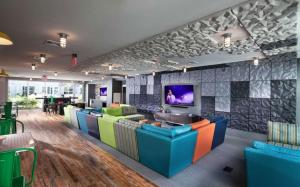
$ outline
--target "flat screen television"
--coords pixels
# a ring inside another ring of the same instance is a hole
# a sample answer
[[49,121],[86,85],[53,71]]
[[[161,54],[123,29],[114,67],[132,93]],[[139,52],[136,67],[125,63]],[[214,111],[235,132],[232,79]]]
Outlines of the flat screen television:
[[107,96],[107,87],[103,87],[101,88],[100,89],[100,96]]
[[194,86],[192,85],[168,85],[164,87],[165,95],[165,104],[176,106],[194,106]]

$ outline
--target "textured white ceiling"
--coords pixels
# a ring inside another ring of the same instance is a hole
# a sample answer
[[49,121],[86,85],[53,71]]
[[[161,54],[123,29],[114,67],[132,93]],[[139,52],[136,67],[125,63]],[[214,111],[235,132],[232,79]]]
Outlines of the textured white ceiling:
[[[125,70],[132,69],[139,69],[146,72],[155,69],[162,70],[167,69],[163,66],[143,66],[140,60],[141,55],[126,54],[125,56],[116,49],[127,47],[132,47],[132,44],[139,41],[145,41],[145,38],[153,39],[152,36],[162,37],[159,33],[163,33],[177,27],[184,30],[187,26],[181,26],[194,20],[198,20],[219,11],[233,6],[243,2],[245,0],[224,0],[220,1],[202,0],[153,0],[149,1],[133,0],[91,0],[87,1],[77,0],[38,0],[40,1],[30,0],[23,1],[15,0],[1,0],[0,13],[1,19],[1,31],[5,32],[15,41],[13,46],[5,46],[0,47],[0,68],[3,67],[13,76],[32,77],[40,77],[45,74],[52,78],[55,71],[59,72],[59,79],[83,80],[100,79],[100,74],[85,76],[81,71],[87,70],[96,71],[102,74],[108,73],[107,66],[103,66],[103,64],[113,63],[119,66],[119,70],[112,72],[126,74],[131,72]],[[56,40],[58,32],[65,32],[70,34],[67,49],[62,49],[43,45],[43,41],[47,39]],[[168,57],[182,56],[180,51],[172,51],[169,53],[163,53],[155,52],[156,48],[145,48],[149,54],[142,59],[156,58],[159,53],[159,60],[164,60]],[[40,64],[35,72],[31,72],[31,64],[34,62],[33,57],[41,53],[45,53],[50,57],[45,64]],[[75,68],[71,68],[70,57],[73,52],[78,53],[79,61],[79,66]],[[224,54],[220,56],[232,61],[243,58],[250,58],[252,53],[251,54],[240,56]],[[279,16],[284,17],[280,12],[281,8],[293,1],[287,0],[282,0],[283,4],[278,5],[274,4],[275,10],[279,9]],[[254,15],[248,13],[255,10],[246,7],[247,16],[242,19],[246,19]],[[236,23],[229,14],[230,20],[220,20],[225,23],[230,22]],[[269,22],[277,21],[271,13]],[[270,4],[279,2],[277,0],[269,0]],[[214,54],[210,57],[215,59],[218,54]],[[286,19],[280,19],[280,23],[286,22]],[[195,58],[203,52],[192,55]],[[118,53],[109,53],[115,49]],[[220,12],[214,15],[224,14],[224,12]],[[259,14],[257,19],[263,19]],[[203,43],[204,48],[208,43]],[[137,62],[136,56],[140,57]],[[292,9],[286,12],[295,11]],[[210,16],[204,19],[211,19]],[[222,30],[221,26],[218,30]],[[109,59],[105,58],[109,55]]]

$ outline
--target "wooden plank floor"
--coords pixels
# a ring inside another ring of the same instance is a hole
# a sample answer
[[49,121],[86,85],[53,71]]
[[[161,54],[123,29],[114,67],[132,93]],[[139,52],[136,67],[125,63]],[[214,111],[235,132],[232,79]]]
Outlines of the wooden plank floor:
[[[114,157],[83,137],[75,131],[67,127],[66,126],[63,121],[63,117],[58,115],[47,115],[38,110],[24,110],[19,113],[18,119],[25,123],[25,132],[31,132],[33,136],[38,142],[37,148],[38,150],[38,161],[35,176],[35,180],[33,186],[60,186],[65,187],[84,186],[88,187],[97,186],[155,186],[155,185],[118,161]],[[30,171],[31,156],[26,155],[22,155],[22,167],[26,176]]]

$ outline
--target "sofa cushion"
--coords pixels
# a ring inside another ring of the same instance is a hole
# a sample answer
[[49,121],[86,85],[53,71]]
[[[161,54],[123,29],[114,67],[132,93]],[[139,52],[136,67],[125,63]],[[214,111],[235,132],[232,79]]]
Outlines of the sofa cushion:
[[258,149],[266,150],[270,150],[276,152],[289,155],[293,156],[297,156],[300,157],[300,152],[299,150],[295,150],[288,148],[283,147],[275,145],[268,144],[263,142],[258,141],[254,141],[252,147]]
[[295,125],[297,124],[292,124],[276,122],[270,122],[269,120],[268,125],[268,135],[267,137],[268,141],[272,142],[276,142],[285,144],[289,144],[293,145],[300,146],[300,126]]
[[187,132],[191,130],[191,127],[188,125],[178,127],[170,128],[172,129],[163,128],[155,126],[148,124],[146,124],[142,126],[142,129],[155,133],[160,134],[160,135],[173,138],[174,137]]
[[204,119],[202,120],[191,124],[191,126],[193,130],[196,129],[197,129],[204,126],[208,125],[210,122],[208,119]]
[[110,107],[106,109],[106,113],[113,116],[122,116],[122,108],[120,107],[116,108],[112,108]]
[[122,115],[124,116],[136,114],[138,113],[136,107],[132,106],[124,106],[120,107],[122,108]]

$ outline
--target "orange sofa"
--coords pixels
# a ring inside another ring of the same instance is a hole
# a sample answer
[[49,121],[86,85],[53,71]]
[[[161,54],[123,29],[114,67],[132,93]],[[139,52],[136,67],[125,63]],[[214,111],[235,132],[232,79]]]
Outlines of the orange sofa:
[[194,163],[209,152],[211,151],[212,144],[214,135],[215,127],[215,123],[210,123],[210,121],[206,119],[191,124],[192,129],[198,131],[196,144],[195,147],[193,159],[193,163]]

